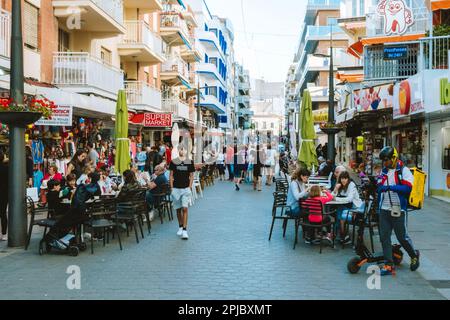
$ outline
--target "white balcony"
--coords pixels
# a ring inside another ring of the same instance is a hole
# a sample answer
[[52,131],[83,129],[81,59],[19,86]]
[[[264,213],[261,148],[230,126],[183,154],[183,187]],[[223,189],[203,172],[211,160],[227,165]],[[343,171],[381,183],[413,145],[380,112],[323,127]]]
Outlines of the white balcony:
[[242,105],[246,105],[244,106],[248,107],[250,102],[250,97],[248,96],[238,96],[236,99],[238,103],[238,104]]
[[197,37],[203,44],[205,48],[206,49],[213,52],[217,52],[221,54],[223,58],[223,54],[220,45],[219,40],[214,32],[209,31],[205,31],[201,30],[203,31],[197,31]]
[[216,113],[217,114],[225,114],[226,112],[226,108],[225,107],[214,94],[204,94],[203,99],[202,97],[200,105]]
[[174,118],[190,120],[190,113],[189,106],[185,103],[178,99],[163,99],[162,102],[162,111],[172,113],[172,114]]
[[160,76],[162,81],[167,83],[169,86],[185,85],[189,83],[189,71],[188,64],[179,57],[172,57],[168,56],[166,61],[162,64]]
[[[54,14],[56,17],[67,20],[68,24],[69,25],[73,24],[73,28],[80,28],[80,31],[98,32],[116,34],[121,34],[125,33],[125,28],[123,25],[124,19],[123,0],[53,0]],[[81,19],[81,23],[78,27],[76,21],[72,17],[76,16],[79,15]]]
[[188,46],[183,46],[181,50],[181,56],[186,62],[193,63],[197,62],[202,60],[204,54],[203,50],[201,50],[198,42],[194,37],[190,37],[189,41],[191,45],[191,48],[186,47]]
[[11,47],[10,43],[11,37],[11,19],[10,14],[6,11],[1,10],[0,15],[0,69],[10,70],[10,53]]
[[243,82],[245,83],[239,83],[239,90],[246,91],[250,90],[251,88],[250,84],[247,82]]
[[162,108],[161,93],[158,89],[152,87],[145,83],[141,81],[125,81],[125,88],[129,107],[136,110],[140,110],[152,112],[161,112]]
[[163,8],[161,1],[157,0],[124,0],[124,4],[125,8],[138,9],[140,13],[149,13],[162,10]]
[[162,40],[157,34],[153,32],[145,21],[125,21],[126,32],[121,43],[118,46],[119,53],[122,57],[122,61],[129,62],[138,62],[144,66],[152,65],[161,63],[165,60],[163,54],[162,49],[163,45]]
[[220,74],[218,69],[216,65],[212,63],[198,63],[197,66],[197,73],[212,81],[218,81],[224,84],[223,82],[224,80]]
[[186,22],[180,13],[176,11],[165,11],[160,13],[161,20],[160,29],[160,34],[164,41],[172,47],[176,46],[180,46],[187,45],[188,47],[192,47],[189,41],[189,30]]
[[63,87],[67,90],[73,92],[90,94],[92,93],[116,100],[118,91],[123,88],[124,82],[123,83],[124,76],[123,71],[106,63],[100,59],[92,57],[88,53],[80,52],[59,52],[54,54],[53,61],[53,83],[59,87]]

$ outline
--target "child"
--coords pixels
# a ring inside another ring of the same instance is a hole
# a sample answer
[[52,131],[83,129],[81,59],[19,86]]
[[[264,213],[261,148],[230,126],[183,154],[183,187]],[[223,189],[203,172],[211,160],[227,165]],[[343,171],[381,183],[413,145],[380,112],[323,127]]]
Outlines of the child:
[[75,174],[69,174],[66,179],[66,186],[61,192],[61,199],[67,199],[71,201],[72,197],[76,190],[76,182],[77,180]]
[[61,184],[58,180],[50,180],[47,184],[48,191],[47,194],[48,209],[50,213],[51,214],[55,216],[59,216],[64,214],[63,207],[62,209],[60,196]]
[[147,158],[147,153],[141,148],[143,147],[138,147],[138,153],[136,157],[136,160],[138,168],[139,171],[142,172],[144,171]]
[[[325,224],[331,221],[330,215],[324,215],[322,221],[322,213],[319,208],[316,207],[317,200],[321,202],[323,207],[327,203],[333,200],[333,196],[330,192],[326,190],[322,191],[321,186],[315,185],[310,188],[309,193],[309,197],[304,203],[309,209],[310,215],[309,213],[308,219],[309,223],[319,225],[323,223]],[[331,227],[327,227],[327,234],[325,239],[332,243]],[[313,229],[305,231],[307,232],[306,241],[307,243],[311,243],[312,233]]]
[[83,173],[76,182],[77,186],[85,184],[89,184],[90,183],[89,179],[89,175],[95,171],[93,167],[91,166],[86,166],[84,169]]

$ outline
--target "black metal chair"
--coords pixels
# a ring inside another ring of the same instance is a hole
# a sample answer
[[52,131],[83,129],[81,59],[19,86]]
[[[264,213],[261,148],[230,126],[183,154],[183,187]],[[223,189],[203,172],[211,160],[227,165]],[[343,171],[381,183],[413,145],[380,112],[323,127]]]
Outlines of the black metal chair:
[[124,222],[126,226],[127,236],[129,236],[129,232],[128,225],[131,224],[135,232],[136,242],[139,243],[139,238],[137,230],[139,226],[142,238],[144,238],[141,222],[140,224],[140,215],[138,211],[139,207],[135,204],[131,202],[125,202],[123,203],[117,203],[116,209],[116,213],[112,218],[119,224]]
[[[27,242],[26,243],[25,250],[29,250],[28,249],[31,239],[33,228],[35,226],[44,227],[43,240],[47,233],[47,229],[51,228],[56,224],[57,220],[53,216],[53,211],[49,210],[43,208],[38,211],[36,209],[34,201],[31,197],[27,197],[26,202],[27,200],[27,212],[30,216],[30,220],[28,228]],[[36,214],[38,213],[48,214],[45,219],[36,219]]]
[[[304,230],[310,230],[314,232],[317,230],[319,231],[320,243],[320,253],[322,253],[322,244],[324,239],[323,234],[323,228],[331,228],[333,231],[333,226],[335,222],[331,217],[336,214],[335,210],[325,212],[325,208],[320,200],[310,199],[301,199],[300,202],[301,214],[301,218],[296,219],[295,229],[295,233],[294,250],[298,241],[298,230],[301,225]],[[314,215],[321,216],[321,223],[313,223],[309,222],[309,215]],[[332,247],[335,248],[335,237],[333,234],[332,241]],[[327,223],[325,217],[327,215],[331,216]],[[305,236],[305,232],[303,232],[303,239]]]
[[89,206],[88,214],[90,218],[83,224],[87,227],[91,229],[91,254],[94,254],[94,236],[97,232],[101,232],[103,236],[103,246],[106,246],[106,239],[109,244],[109,231],[117,232],[120,250],[123,250],[120,235],[119,229],[118,222],[110,218],[115,214],[110,211],[110,202],[108,207],[106,208],[104,200],[97,200]]
[[276,220],[283,220],[283,237],[285,237],[287,226],[288,220],[295,220],[296,218],[291,215],[291,208],[287,204],[287,195],[283,192],[273,192],[274,200],[272,210],[272,222],[269,237],[270,242],[275,221]]
[[360,220],[358,219],[363,219],[364,223],[364,227],[369,229],[369,234],[371,245],[372,253],[375,253],[374,246],[374,239],[373,241],[374,231],[375,227],[378,227],[378,222],[374,218],[376,214],[373,209],[373,198],[365,202],[365,208],[363,212],[353,210],[349,212],[352,214],[352,221],[350,222],[346,221],[346,233],[348,230],[351,223],[352,227],[352,246],[354,246],[356,233],[356,228],[359,224]]
[[149,206],[148,208],[146,197],[147,189],[141,189],[134,194],[131,199],[131,202],[136,205],[136,209],[139,216],[139,221],[140,225],[144,225],[143,216],[142,218],[143,215],[146,219],[147,227],[149,235],[151,231],[151,224],[149,212]]

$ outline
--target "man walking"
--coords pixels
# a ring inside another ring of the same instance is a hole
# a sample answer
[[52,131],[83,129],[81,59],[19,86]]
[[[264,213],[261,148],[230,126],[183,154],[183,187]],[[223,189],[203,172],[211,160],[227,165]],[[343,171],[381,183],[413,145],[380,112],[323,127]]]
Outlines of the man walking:
[[413,244],[407,232],[406,219],[408,200],[412,189],[413,181],[413,176],[410,170],[398,158],[398,154],[396,149],[392,147],[385,147],[380,153],[380,158],[383,162],[383,170],[377,181],[378,186],[379,204],[379,219],[380,239],[382,244],[385,261],[385,265],[381,271],[381,275],[386,275],[395,274],[391,238],[393,228],[399,242],[411,258],[410,268],[411,272],[417,270],[420,264],[419,261],[420,252],[414,249]]
[[179,224],[179,228],[177,235],[182,237],[183,240],[188,240],[187,226],[188,218],[188,207],[192,197],[192,193],[191,191],[194,178],[195,169],[191,160],[186,157],[186,150],[182,147],[179,148],[179,156],[177,159],[173,159],[169,167],[170,171],[170,186],[172,190],[172,195],[173,205],[177,212],[177,216]]

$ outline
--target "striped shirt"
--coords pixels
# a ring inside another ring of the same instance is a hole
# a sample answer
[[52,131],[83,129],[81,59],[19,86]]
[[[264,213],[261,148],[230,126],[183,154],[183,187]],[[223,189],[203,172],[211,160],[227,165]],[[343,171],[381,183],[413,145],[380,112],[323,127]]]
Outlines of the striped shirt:
[[[391,210],[393,205],[401,208],[400,199],[397,193],[392,191],[382,193],[381,198],[382,196],[381,209],[384,210]],[[396,174],[394,169],[390,169],[388,173],[388,178],[384,185],[387,186],[392,186],[397,185],[395,177]],[[413,182],[413,177],[411,172],[408,168],[404,167],[402,174],[403,180],[409,182],[411,185]],[[392,200],[392,205],[390,204]],[[389,197],[390,194],[390,199]]]

